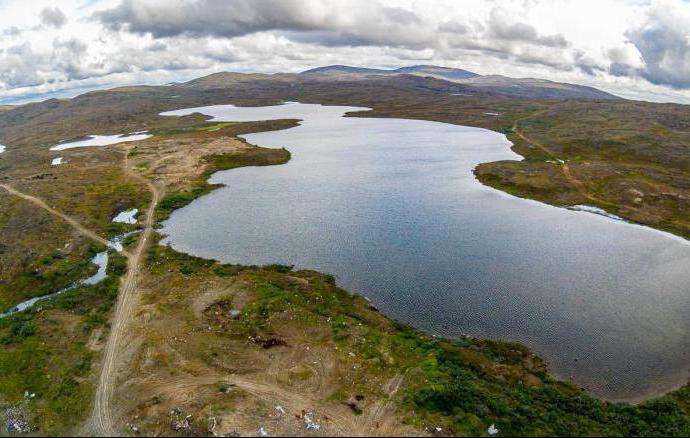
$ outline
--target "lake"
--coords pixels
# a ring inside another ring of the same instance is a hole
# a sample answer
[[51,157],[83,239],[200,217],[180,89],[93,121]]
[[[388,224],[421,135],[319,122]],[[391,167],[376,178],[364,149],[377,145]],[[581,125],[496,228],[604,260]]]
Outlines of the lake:
[[471,172],[478,163],[500,160],[519,160],[504,135],[483,129],[432,122],[395,119],[342,117],[347,112],[365,109],[291,103],[272,107],[240,108],[229,105],[187,109],[164,114],[172,116],[199,112],[213,116],[215,121],[242,121],[293,118],[303,119],[301,126],[285,130],[246,135],[247,142],[266,147],[286,147],[293,155],[289,163],[279,166],[243,168],[215,173],[210,181],[227,185],[177,211],[164,224],[165,243],[182,252],[236,264],[292,264],[334,274],[342,287],[368,297],[383,313],[443,337],[467,335],[524,342],[545,359],[555,376],[573,380],[597,395],[613,400],[636,401],[674,389],[687,381],[690,362],[690,244],[681,238],[593,213],[584,205],[573,211],[513,197],[480,184]]
[[95,135],[87,136],[86,138],[74,141],[62,143],[50,147],[50,151],[61,151],[76,148],[100,146],[106,146],[125,142],[129,142],[143,140],[151,137],[151,135],[141,132],[137,132],[135,133],[120,135]]

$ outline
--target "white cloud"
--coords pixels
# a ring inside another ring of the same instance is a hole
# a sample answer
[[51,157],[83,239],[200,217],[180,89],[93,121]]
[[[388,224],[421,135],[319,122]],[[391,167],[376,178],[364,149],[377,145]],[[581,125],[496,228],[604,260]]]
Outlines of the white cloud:
[[221,70],[276,72],[292,72],[332,63],[379,67],[390,67],[420,63],[432,63],[469,69],[479,73],[537,77],[596,86],[618,94],[656,100],[690,101],[690,5],[679,0],[483,0],[256,0],[69,0],[60,2],[59,10],[48,0],[0,2],[0,15],[7,27],[0,26],[0,100],[106,85],[183,80]]
[[622,70],[616,73],[627,72],[631,74],[637,74],[655,84],[666,85],[679,89],[690,89],[690,9],[687,3],[676,1],[661,1],[653,6],[647,13],[644,21],[640,26],[629,29],[626,35],[639,52],[643,61],[643,66],[638,66],[625,59],[618,60],[617,65]]
[[41,12],[41,19],[43,24],[47,26],[52,26],[58,28],[62,27],[67,21],[67,17],[65,15],[59,8],[55,7],[54,8],[46,7]]

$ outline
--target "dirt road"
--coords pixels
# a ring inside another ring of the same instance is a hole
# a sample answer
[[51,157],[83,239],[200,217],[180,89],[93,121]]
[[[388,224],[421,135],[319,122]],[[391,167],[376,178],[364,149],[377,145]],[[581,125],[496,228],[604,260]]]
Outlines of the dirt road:
[[[28,201],[41,208],[47,211],[51,214],[63,220],[78,231],[82,235],[100,244],[110,247],[112,247],[111,243],[81,225],[78,221],[51,207],[47,203],[41,199],[21,192],[14,188],[6,184],[0,184],[0,186],[9,193]],[[125,251],[124,255],[128,255]]]
[[[128,266],[127,273],[120,286],[117,306],[113,317],[111,333],[104,351],[104,358],[97,389],[92,413],[83,431],[83,435],[114,436],[122,435],[114,427],[109,404],[111,399],[115,382],[115,372],[117,368],[117,354],[120,343],[137,301],[136,288],[142,258],[148,248],[155,220],[155,210],[162,194],[155,185],[130,169],[126,156],[122,167],[129,176],[145,184],[151,192],[152,198],[146,213],[146,217],[143,230],[136,248],[133,253],[122,251],[128,258]],[[81,234],[100,244],[111,246],[110,242],[84,227],[78,221],[51,207],[41,199],[21,192],[6,184],[0,184],[1,188],[13,195],[28,201],[65,221]]]
[[[587,190],[587,189],[584,183],[573,175],[567,162],[563,161],[560,165],[561,170],[566,180],[572,184],[584,198],[599,204],[610,205],[610,203],[599,198]],[[553,153],[550,148],[541,143],[528,138],[519,128],[519,122],[535,116],[538,112],[527,117],[515,121],[512,127],[512,131],[520,138],[524,141],[540,149],[547,154],[557,159],[557,154]]]
[[125,172],[131,177],[145,184],[150,190],[152,197],[151,202],[147,210],[144,227],[137,245],[134,251],[129,258],[127,273],[120,286],[117,305],[114,313],[109,337],[103,353],[103,362],[95,397],[92,413],[85,426],[84,434],[96,436],[119,436],[123,434],[116,429],[111,413],[110,404],[116,382],[116,372],[118,368],[118,353],[120,345],[137,304],[139,297],[136,293],[142,258],[148,249],[155,222],[155,211],[161,196],[160,190],[152,183],[139,175],[129,168],[128,156],[129,149],[125,156],[123,167]]

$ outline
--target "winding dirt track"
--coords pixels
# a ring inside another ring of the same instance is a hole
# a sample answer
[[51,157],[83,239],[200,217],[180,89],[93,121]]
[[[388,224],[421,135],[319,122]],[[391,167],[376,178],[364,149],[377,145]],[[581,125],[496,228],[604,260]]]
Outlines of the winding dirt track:
[[[30,202],[39,207],[47,211],[53,215],[62,219],[75,229],[82,235],[100,244],[110,247],[112,245],[105,239],[81,225],[78,221],[58,211],[51,207],[43,200],[33,196],[23,193],[12,187],[6,184],[0,184],[0,186],[9,193]],[[125,252],[122,252],[126,255],[129,255]]]
[[[567,181],[571,183],[578,191],[582,196],[600,207],[610,209],[617,206],[616,204],[601,198],[588,190],[584,182],[576,177],[571,171],[570,166],[564,161],[560,166],[562,172]],[[519,128],[519,122],[530,118],[540,113],[539,111],[531,115],[515,121],[512,127],[512,131],[520,138],[526,142],[537,147],[552,157],[556,158],[558,155],[552,152],[552,150],[542,143],[535,141],[526,136]],[[640,209],[627,204],[625,208],[631,211],[640,212]]]
[[[578,191],[585,198],[600,204],[610,205],[610,203],[595,196],[595,195],[588,191],[584,183],[573,175],[567,162],[563,162],[560,166],[563,174],[567,181],[571,183]],[[537,115],[539,113],[536,113],[515,121],[512,127],[512,131],[521,139],[526,142],[537,147],[549,155],[555,158],[558,154],[553,153],[551,149],[541,143],[528,138],[519,128],[519,122]]]
[[110,403],[116,382],[116,372],[118,368],[118,353],[120,344],[139,298],[136,293],[137,281],[139,276],[142,257],[148,248],[155,221],[155,211],[161,196],[159,189],[151,182],[130,169],[127,157],[129,153],[128,149],[123,164],[124,171],[132,178],[144,183],[151,192],[152,198],[146,213],[145,224],[136,248],[128,259],[128,266],[127,273],[120,286],[117,305],[113,317],[110,334],[104,350],[102,367],[95,396],[93,409],[84,429],[84,435],[101,436],[121,436],[115,427],[111,414]]
[[[93,410],[82,432],[83,435],[104,436],[120,436],[119,432],[115,429],[111,415],[110,404],[116,378],[117,362],[117,353],[126,327],[130,320],[137,301],[136,289],[142,257],[148,248],[155,221],[155,210],[161,197],[161,193],[156,186],[147,179],[139,175],[130,169],[127,157],[130,150],[127,150],[123,164],[124,172],[130,177],[146,185],[151,193],[152,199],[147,211],[143,230],[136,248],[133,253],[121,251],[128,259],[128,266],[127,273],[119,288],[118,301],[113,317],[111,333],[104,351],[103,363],[95,397]],[[110,247],[111,243],[86,228],[73,218],[51,207],[41,199],[24,193],[6,184],[0,184],[1,188],[13,195],[28,201],[65,221],[82,235],[96,242]]]

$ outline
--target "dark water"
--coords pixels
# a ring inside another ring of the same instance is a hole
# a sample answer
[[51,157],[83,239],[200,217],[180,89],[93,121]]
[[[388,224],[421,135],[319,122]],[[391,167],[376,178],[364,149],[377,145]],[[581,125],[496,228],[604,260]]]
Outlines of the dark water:
[[479,184],[471,173],[477,163],[517,158],[504,135],[481,129],[432,122],[391,119],[341,118],[351,108],[290,104],[263,108],[210,107],[169,113],[179,115],[199,111],[227,121],[303,118],[303,125],[289,130],[248,135],[247,140],[260,146],[289,148],[293,158],[287,165],[239,169],[217,173],[211,180],[228,185],[174,213],[163,229],[168,243],[178,250],[227,262],[247,264],[284,263],[334,273],[343,287],[368,297],[385,313],[442,336],[468,335],[523,341],[545,358],[555,375],[573,379],[598,395],[617,400],[637,400],[678,387],[686,381],[690,364],[690,245],[678,237],[581,211],[571,211],[509,196]]

